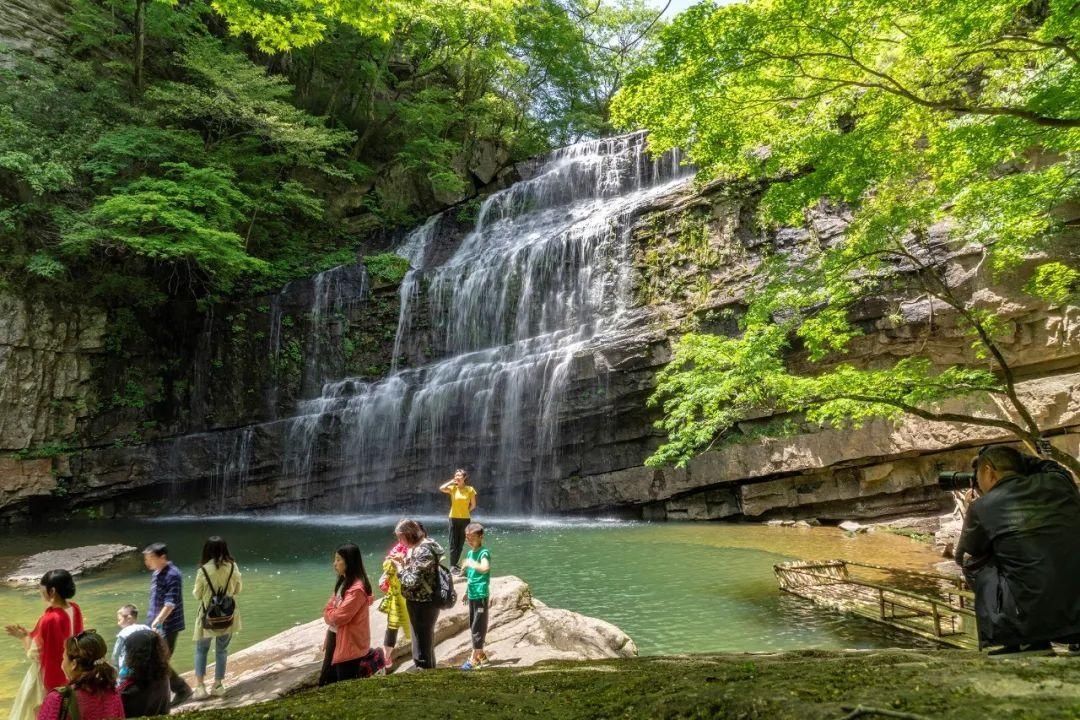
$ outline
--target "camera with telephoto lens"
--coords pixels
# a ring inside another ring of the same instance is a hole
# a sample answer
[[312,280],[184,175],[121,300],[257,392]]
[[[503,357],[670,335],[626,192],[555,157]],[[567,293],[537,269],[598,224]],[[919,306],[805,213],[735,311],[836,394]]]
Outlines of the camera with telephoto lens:
[[937,479],[939,488],[945,491],[962,491],[975,488],[975,472],[954,471],[940,472]]

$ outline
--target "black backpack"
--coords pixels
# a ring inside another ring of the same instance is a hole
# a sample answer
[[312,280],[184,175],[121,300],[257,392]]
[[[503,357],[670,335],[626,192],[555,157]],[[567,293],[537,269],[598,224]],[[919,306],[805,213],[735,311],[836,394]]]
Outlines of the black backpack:
[[456,591],[451,573],[441,561],[441,556],[436,555],[436,581],[433,587],[433,594],[432,599],[437,604],[440,609],[447,610],[453,608],[457,601],[457,596]]
[[202,623],[204,629],[213,630],[226,630],[233,624],[236,608],[236,603],[234,598],[226,594],[236,564],[232,562],[227,580],[223,587],[215,589],[206,570],[205,566],[201,568],[212,595],[207,605],[203,607],[203,616]]

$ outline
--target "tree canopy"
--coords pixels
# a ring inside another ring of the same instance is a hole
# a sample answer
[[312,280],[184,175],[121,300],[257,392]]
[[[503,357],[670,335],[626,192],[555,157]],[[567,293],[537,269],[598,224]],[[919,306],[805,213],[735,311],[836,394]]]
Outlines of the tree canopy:
[[[668,441],[649,461],[682,463],[713,443],[739,437],[738,421],[760,411],[806,413],[809,420],[837,426],[857,425],[871,417],[897,418],[904,414],[999,427],[1033,445],[1043,434],[1017,394],[1013,375],[998,345],[1007,324],[957,291],[942,275],[942,266],[961,250],[975,248],[995,274],[1026,272],[1026,290],[1053,304],[1075,301],[1080,275],[1073,203],[1080,190],[1080,16],[1071,0],[960,0],[911,3],[888,0],[753,0],[722,7],[706,2],[685,12],[660,34],[654,62],[634,73],[614,102],[613,115],[620,126],[648,128],[654,152],[680,146],[706,178],[753,179],[767,184],[759,208],[763,229],[804,224],[808,211],[825,203],[852,208],[852,222],[841,240],[822,244],[798,261],[778,255],[767,261],[735,338],[692,333],[682,339],[652,401],[663,406]],[[975,367],[942,366],[931,358],[910,358],[889,366],[866,368],[843,363],[843,355],[861,331],[851,318],[854,306],[872,296],[898,301],[915,295],[929,297],[961,316],[985,360]],[[938,401],[959,395],[988,393],[1005,399],[1008,414],[955,416],[936,409]],[[811,361],[797,370],[789,358],[797,348]]]
[[[640,0],[601,0],[584,9],[578,0],[72,0],[68,44],[52,63],[0,51],[0,243],[8,250],[0,261],[0,282],[51,286],[111,302],[155,304],[178,294],[200,298],[265,289],[371,251],[386,231],[417,221],[419,215],[462,200],[491,179],[487,173],[571,139],[608,130],[608,104],[631,62],[660,25]],[[488,169],[478,177],[472,171],[485,157]]]

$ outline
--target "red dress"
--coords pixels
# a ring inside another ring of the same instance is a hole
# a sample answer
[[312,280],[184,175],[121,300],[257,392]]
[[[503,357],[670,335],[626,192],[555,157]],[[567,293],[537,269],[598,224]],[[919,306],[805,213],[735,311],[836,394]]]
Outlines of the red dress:
[[66,610],[50,606],[39,619],[30,635],[39,647],[43,681],[46,692],[65,685],[68,681],[61,668],[66,640],[84,630],[81,610],[75,602],[68,602],[72,612],[70,621]]
[[[107,690],[94,692],[82,689],[75,690],[80,720],[122,720],[125,716],[121,697],[114,687]],[[53,690],[46,697],[37,715],[37,720],[59,720],[63,703],[63,699],[59,691]]]

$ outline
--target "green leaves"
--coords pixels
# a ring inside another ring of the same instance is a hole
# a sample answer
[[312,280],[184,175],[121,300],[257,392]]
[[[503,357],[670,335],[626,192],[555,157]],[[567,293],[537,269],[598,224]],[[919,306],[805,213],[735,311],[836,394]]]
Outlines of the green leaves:
[[347,24],[363,34],[387,37],[393,28],[399,12],[408,5],[390,0],[281,0],[274,2],[262,2],[258,0],[211,0],[211,6],[227,19],[231,33],[251,35],[264,52],[278,52],[309,46],[323,40],[329,27],[336,22]]
[[1027,287],[1028,291],[1052,304],[1061,305],[1071,300],[1075,301],[1076,294],[1080,288],[1080,271],[1059,262],[1049,262],[1040,265],[1036,268]]
[[735,339],[705,334],[687,334],[676,344],[673,358],[659,375],[656,392],[650,400],[650,405],[661,405],[665,416],[656,425],[667,432],[669,439],[646,462],[653,466],[672,464],[684,465],[695,454],[732,431],[737,423],[756,408],[769,405],[783,395],[786,382],[780,356],[787,343],[783,330],[774,325],[751,328],[742,338]]
[[168,123],[198,123],[203,127],[206,144],[210,149],[251,136],[272,147],[282,158],[283,164],[322,169],[328,169],[327,156],[343,148],[353,136],[351,132],[327,128],[322,119],[314,117],[286,101],[293,90],[285,78],[269,74],[240,54],[226,52],[215,39],[193,40],[180,57],[180,63],[190,74],[191,82],[183,83],[168,82],[159,84],[147,91],[147,99],[157,106],[156,111],[161,120]]
[[410,268],[408,260],[394,253],[389,252],[364,257],[364,264],[371,278],[379,283],[392,284],[400,283]]
[[639,0],[606,0],[599,6],[574,0],[84,0],[71,0],[69,53],[55,66],[5,55],[0,72],[0,240],[8,252],[0,257],[0,277],[52,282],[82,296],[85,287],[116,302],[163,301],[179,292],[210,298],[224,291],[264,290],[316,269],[331,259],[353,256],[373,231],[412,221],[418,215],[471,194],[509,163],[548,150],[551,142],[607,129],[607,103],[636,54],[647,45],[653,13]]
[[61,244],[63,251],[75,255],[84,254],[96,246],[132,254],[159,263],[179,263],[185,265],[195,281],[201,274],[223,289],[227,289],[241,275],[266,269],[266,263],[245,254],[243,240],[235,231],[250,203],[249,198],[235,188],[232,172],[210,168],[195,168],[185,163],[164,163],[165,177],[155,178],[145,177],[120,187],[113,193],[102,198],[72,225]]
[[[1073,3],[1002,0],[933,1],[915,5],[897,0],[752,0],[723,6],[704,3],[679,16],[661,35],[652,65],[634,72],[613,103],[613,119],[624,128],[647,127],[654,152],[680,146],[707,178],[766,180],[758,216],[763,229],[803,224],[817,207],[849,207],[852,215],[845,237],[817,249],[810,243],[799,258],[778,255],[767,261],[742,323],[743,337],[709,343],[692,336],[680,342],[675,364],[656,391],[663,400],[670,440],[652,460],[682,460],[719,438],[738,435],[738,420],[750,414],[794,412],[816,423],[839,424],[917,413],[952,395],[1010,388],[1011,375],[993,344],[1001,323],[991,312],[968,307],[943,278],[938,264],[966,244],[979,245],[996,279],[1031,268],[1031,258],[1049,257],[1026,279],[1028,290],[1058,305],[1074,297],[1080,276],[1075,251],[1060,252],[1068,244],[1063,210],[1080,195],[1080,29]],[[893,305],[892,315],[902,317],[898,304],[913,294],[948,308],[972,334],[978,358],[995,370],[936,367],[918,358],[871,370],[837,364],[860,333],[851,312],[868,299]],[[1011,399],[1028,432],[1038,432],[1018,400]],[[773,333],[785,338],[763,350],[759,339]]]
[[125,125],[105,133],[90,147],[88,160],[82,164],[81,170],[90,174],[98,182],[111,180],[119,176],[153,168],[173,158],[185,158],[190,162],[199,162],[205,159],[203,141],[199,134],[191,130],[162,128],[151,126]]

